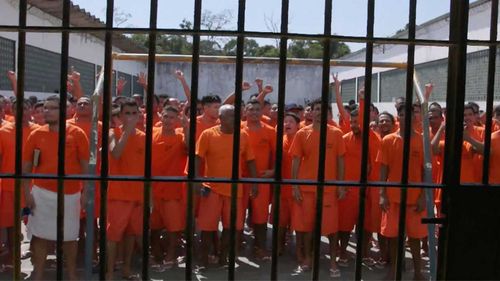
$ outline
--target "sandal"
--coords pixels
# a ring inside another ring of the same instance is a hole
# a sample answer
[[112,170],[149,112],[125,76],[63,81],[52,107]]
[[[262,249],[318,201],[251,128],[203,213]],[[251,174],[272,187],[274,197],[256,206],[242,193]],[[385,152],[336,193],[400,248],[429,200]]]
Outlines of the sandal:
[[377,264],[377,263],[373,258],[369,257],[365,258],[363,258],[362,261],[363,264],[369,267],[371,267]]
[[156,273],[161,273],[165,272],[166,269],[163,264],[157,263],[151,265],[151,270]]
[[163,267],[164,267],[164,271],[167,270],[171,269],[175,266],[176,262],[174,261],[165,261]]
[[341,273],[339,269],[332,269],[332,267],[329,271],[331,279],[332,278],[339,278],[341,277]]
[[347,258],[343,259],[344,258],[339,258],[337,262],[338,266],[343,267],[349,267],[349,260]]

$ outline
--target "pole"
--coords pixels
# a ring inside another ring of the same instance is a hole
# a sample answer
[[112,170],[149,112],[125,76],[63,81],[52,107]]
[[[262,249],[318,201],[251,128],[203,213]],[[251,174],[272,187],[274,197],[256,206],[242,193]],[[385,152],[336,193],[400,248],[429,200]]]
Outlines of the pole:
[[[156,55],[156,62],[192,62],[192,56],[190,55],[157,54]],[[236,60],[236,57],[230,56],[215,56],[199,55],[199,61],[205,63],[221,63],[234,64]],[[138,61],[147,61],[148,54],[136,53],[113,53],[113,60]],[[275,64],[279,64],[279,58],[265,57],[244,57],[244,63],[249,64],[260,64],[264,63]],[[322,59],[310,59],[288,58],[287,61],[287,65],[311,65],[322,66]],[[339,60],[332,59],[329,64],[332,66],[357,67],[365,67],[366,65],[365,61]],[[406,68],[407,64],[404,62],[373,62],[373,67],[388,68]]]
[[[427,117],[428,115],[428,101],[422,92],[416,70],[413,77],[415,90],[416,90],[417,96],[421,104],[421,112],[422,116],[424,159],[424,183],[432,183],[432,159],[430,145],[429,121]],[[430,266],[430,274],[431,280],[436,280],[436,260],[437,256],[436,249],[435,228],[435,224],[431,223],[427,224],[428,230],[428,242]],[[428,217],[435,217],[434,208],[434,196],[433,189],[429,188],[425,188],[426,202]]]
[[[85,265],[85,280],[92,280],[92,265],[94,237],[94,227],[95,185],[95,180],[87,184],[86,220],[85,258],[84,267]],[[96,87],[91,97],[92,105],[92,111],[91,132],[89,137],[90,149],[89,171],[92,175],[96,173],[98,137],[98,115],[101,92],[103,87],[104,77],[104,67],[102,67],[100,71]]]

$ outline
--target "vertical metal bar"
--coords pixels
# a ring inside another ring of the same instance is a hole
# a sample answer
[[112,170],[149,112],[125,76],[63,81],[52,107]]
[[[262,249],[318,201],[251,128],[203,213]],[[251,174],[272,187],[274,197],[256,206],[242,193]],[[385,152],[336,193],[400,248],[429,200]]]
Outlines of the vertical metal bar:
[[[57,265],[56,276],[57,280],[62,280],[63,276],[64,254],[63,250],[64,232],[64,185],[65,181],[60,177],[64,177],[65,173],[65,167],[64,163],[65,159],[65,145],[66,115],[67,93],[67,82],[69,47],[69,31],[62,31],[61,46],[60,84],[59,124],[58,147],[58,172],[57,207],[57,241],[56,245],[57,253]],[[63,11],[62,28],[69,28],[70,4],[70,0],[63,0]]]
[[[372,83],[373,49],[373,43],[367,41],[366,45],[365,60],[365,83],[364,88],[365,92],[364,103],[363,113],[362,128],[362,145],[360,185],[357,227],[356,228],[356,235],[357,241],[355,271],[355,280],[362,280],[362,263],[363,247],[367,247],[369,245],[363,245],[364,237],[365,204],[367,183],[368,181],[368,174],[369,138],[369,131],[370,105],[372,93]],[[374,18],[375,2],[374,0],[368,1],[367,12],[367,38],[369,39],[373,38],[374,32]]]
[[[491,145],[492,118],[493,104],[494,99],[495,77],[497,46],[490,45],[489,50],[488,75],[487,93],[486,106],[486,124],[484,146],[484,151],[482,183],[487,185],[489,181],[489,173],[490,157],[491,153],[490,149]],[[498,19],[498,0],[492,0],[491,3],[492,7],[491,8],[490,37],[490,42],[495,43],[497,39]]]
[[[200,44],[200,35],[197,33],[193,36],[191,73],[191,91],[190,104],[191,108],[190,113],[189,144],[188,153],[189,151],[188,170],[188,179],[191,180],[195,178],[195,160],[196,132],[197,104],[198,100],[199,70]],[[193,189],[194,187],[193,182],[189,182],[188,185],[187,196],[186,227],[185,231],[186,245],[186,257],[185,280],[192,280],[193,252],[194,219],[193,204]],[[195,0],[194,9],[194,21],[193,28],[195,32],[199,32],[201,27],[202,0]]]
[[[237,39],[236,62],[235,87],[235,108],[234,131],[232,163],[232,180],[235,181],[239,179],[239,159],[241,110],[242,88],[243,76],[244,36],[238,35]],[[233,181],[231,191],[231,211],[230,220],[229,263],[228,280],[235,280],[235,261],[236,247],[239,247],[236,244],[236,239],[237,199],[238,184]],[[245,20],[245,16],[246,0],[238,0],[238,16],[237,31],[240,33],[244,32]]]
[[[381,102],[381,73],[380,70],[377,74],[377,102]],[[371,105],[371,100],[370,103]]]
[[112,40],[113,17],[114,7],[114,0],[107,0],[106,19],[105,46],[104,71],[105,76],[103,90],[102,125],[101,176],[100,199],[99,238],[99,265],[100,269],[99,276],[99,280],[106,280],[106,270],[113,270],[113,268],[106,269],[107,235],[107,198],[109,167],[108,155],[109,149],[109,142],[110,114],[112,82],[111,76],[112,74],[112,47],[113,49]]
[[[282,180],[283,138],[283,129],[285,98],[286,91],[287,47],[288,37],[281,37],[280,42],[279,80],[278,87],[278,112],[276,145],[275,166],[275,176],[274,178],[277,182]],[[278,280],[278,241],[280,224],[279,226],[281,196],[281,184],[275,184],[273,191],[273,211],[272,250],[271,275],[271,280]],[[289,0],[282,0],[281,11],[281,34],[288,34]]]
[[[320,243],[321,241],[321,231],[324,193],[325,171],[325,163],[326,157],[325,153],[319,153],[318,174],[317,178],[318,182],[317,189],[316,212],[315,225],[313,236],[313,263],[312,280],[319,280]],[[326,38],[323,42],[322,73],[321,115],[320,138],[319,148],[320,152],[325,151],[327,134],[327,122],[329,106],[329,97],[330,87],[329,83],[330,71],[331,40]],[[331,36],[332,12],[332,0],[325,0],[324,21],[324,35]]]
[[[18,33],[18,49],[17,54],[18,58],[17,63],[17,92],[16,115],[15,117],[18,122],[16,122],[16,137],[15,166],[15,175],[18,176],[22,175],[22,132],[23,134],[22,123],[18,120],[22,120],[24,105],[24,92],[25,70],[25,59],[26,37],[25,31],[19,30]],[[20,260],[21,252],[21,241],[20,237],[21,229],[21,223],[20,212],[21,206],[20,202],[21,198],[22,181],[18,178],[15,179],[14,208],[15,208],[14,215],[14,241],[9,242],[14,244],[13,249],[13,263],[14,267],[13,276],[13,280],[21,280],[21,264]],[[19,3],[19,25],[20,29],[26,27],[27,11],[27,0],[21,0]]]
[[[405,109],[405,114],[403,156],[401,183],[406,185],[408,182],[408,176],[410,148],[412,133],[413,132],[412,123],[413,116],[412,115],[413,87],[414,66],[415,52],[415,44],[409,41],[407,59],[407,63]],[[405,240],[407,193],[407,187],[401,187],[398,232],[398,246],[396,262],[396,280],[401,280],[404,260],[405,247],[404,246]],[[409,10],[409,27],[408,40],[415,40],[416,22],[416,0],[411,0]]]
[[151,165],[153,114],[157,114],[153,110],[155,79],[155,71],[156,43],[157,35],[156,37],[158,0],[150,0],[150,20],[148,60],[148,86],[146,96],[146,131],[144,181],[143,232],[142,243],[143,252],[142,259],[142,280],[149,280],[149,254],[150,238],[149,234],[150,226],[151,186]]
[[[446,215],[450,221],[453,214],[450,202],[449,203],[451,190],[456,190],[460,185],[461,154],[456,152],[462,150],[463,125],[463,116],[465,96],[467,45],[468,19],[469,1],[451,1],[450,14],[450,41],[452,44],[449,49],[447,92],[446,102],[447,106],[446,115],[446,123],[444,156],[443,177],[442,213]],[[447,270],[446,258],[448,249],[448,243],[446,238],[449,234],[449,226],[445,224],[441,228],[439,240],[438,267],[437,280],[446,280]]]

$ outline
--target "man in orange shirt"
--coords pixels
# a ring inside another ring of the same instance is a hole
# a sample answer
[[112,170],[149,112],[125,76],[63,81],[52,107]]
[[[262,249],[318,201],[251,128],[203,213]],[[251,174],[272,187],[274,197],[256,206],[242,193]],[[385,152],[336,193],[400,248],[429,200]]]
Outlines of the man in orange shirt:
[[[230,105],[222,105],[219,110],[220,125],[206,130],[202,133],[197,143],[196,150],[196,175],[211,178],[231,178],[233,164],[232,160],[233,138],[234,130],[240,128],[234,128],[234,106]],[[219,263],[226,266],[228,255],[231,200],[231,184],[223,183],[214,183],[206,182],[199,189],[201,194],[200,201],[200,210],[197,221],[198,227],[201,231],[201,269],[208,267],[208,258],[210,247],[218,230],[219,221],[222,220],[223,230],[222,232]],[[249,140],[248,134],[243,130],[241,130],[240,141],[240,159],[244,161],[251,177],[257,177],[255,159]],[[240,233],[243,228],[243,210],[241,205],[242,191],[241,187],[238,187],[237,211],[236,220],[236,230]],[[252,197],[257,196],[257,185],[252,185]],[[204,175],[199,174],[202,161],[204,161],[205,167]],[[240,245],[237,240],[236,245]]]
[[[142,182],[134,182],[110,181],[108,189],[108,208],[107,221],[108,255],[107,280],[112,280],[117,248],[117,243],[123,240],[125,244],[124,261],[122,269],[122,277],[130,279],[134,277],[131,273],[131,261],[134,248],[135,242],[140,240],[143,234],[142,224],[143,214],[143,198],[144,186]],[[113,129],[110,133],[110,145],[109,149],[110,155],[110,175],[131,176],[144,176],[145,148],[145,134],[136,127],[138,121],[141,113],[135,100],[128,98],[120,104],[120,118],[122,123],[121,127]]]
[[496,105],[493,111],[492,129],[492,132],[496,132],[496,131],[500,130],[500,105]]
[[492,184],[500,184],[500,161],[497,160],[500,159],[500,131],[495,131],[491,136],[490,156],[489,175],[489,183]]
[[[292,213],[292,228],[296,232],[297,240],[299,266],[298,270],[303,271],[309,270],[312,264],[312,235],[316,223],[321,223],[321,235],[329,237],[331,261],[330,272],[331,277],[340,277],[336,262],[336,250],[338,226],[338,204],[337,199],[341,199],[346,195],[343,187],[324,186],[323,216],[322,222],[315,222],[316,198],[316,186],[303,186],[293,185],[293,191],[294,203]],[[318,171],[319,153],[325,153],[325,180],[344,180],[344,162],[345,146],[341,130],[327,124],[326,150],[320,152],[319,144],[320,140],[321,110],[321,100],[315,100],[311,105],[313,112],[313,124],[298,130],[290,150],[292,157],[292,179],[317,179]]]
[[[339,201],[339,235],[340,245],[339,266],[348,267],[348,257],[346,251],[352,230],[353,230],[358,218],[359,192],[359,187],[351,187],[347,189],[345,198]],[[360,172],[362,152],[362,128],[361,128],[358,110],[350,111],[350,127],[351,131],[343,136],[346,148],[346,152],[344,157],[345,161],[345,166],[350,168],[345,170],[345,175],[344,179],[347,181],[360,181]],[[375,168],[375,159],[380,146],[380,138],[371,130],[369,130],[369,162],[368,167],[369,171]],[[365,225],[369,224],[372,217],[371,210],[367,210],[365,218]],[[372,232],[365,231],[365,250],[368,249],[368,242]],[[365,251],[363,262],[370,262],[370,266],[374,264],[373,259],[368,258],[368,251]],[[367,192],[366,201],[366,207],[371,206],[369,192]]]
[[[34,267],[33,280],[42,280],[47,253],[48,241],[56,241],[57,220],[55,215],[57,211],[57,180],[45,179],[24,179],[23,183],[26,206],[31,209],[28,225],[28,229],[32,233],[31,248],[33,252],[32,261]],[[23,153],[23,173],[47,174],[52,175],[57,174],[58,165],[57,148],[59,128],[59,122],[64,121],[59,119],[59,96],[54,95],[47,98],[44,107],[45,118],[47,125],[35,130],[28,136]],[[82,181],[71,180],[64,183],[64,257],[67,267],[70,280],[76,280],[76,266],[77,242],[79,231],[80,200],[85,201],[85,189],[81,196],[82,186]],[[64,162],[66,175],[84,174],[88,173],[89,145],[86,135],[80,128],[67,123],[66,130],[65,158]]]
[[[6,228],[7,238],[6,244],[8,253],[5,257],[5,261],[3,264],[7,266],[12,266],[14,229],[14,189],[15,183],[13,179],[2,179],[0,190],[0,229]],[[16,145],[15,140],[15,124],[13,123],[0,128],[0,171],[3,173],[14,173],[15,169],[15,157]],[[39,126],[30,122],[32,106],[29,100],[24,100],[23,104],[24,108],[23,113],[22,128],[23,126],[22,145],[24,146],[29,135],[32,131],[39,128]],[[15,116],[15,110],[16,102],[13,102],[14,115]],[[23,204],[23,197],[21,200],[21,204]]]
[[[484,136],[484,129],[474,125],[474,115],[473,106],[466,103],[464,113],[464,121],[463,142],[461,154],[461,173],[460,177],[461,183],[478,183],[481,181],[482,171],[482,155]],[[433,138],[432,143],[433,153],[440,156],[441,159],[444,159],[442,152],[444,151],[445,143],[442,139],[445,129],[445,123],[443,122],[440,128]]]
[[[414,265],[414,280],[424,280],[421,272],[422,266],[422,262],[420,254],[421,248],[420,244],[421,240],[427,236],[427,227],[421,223],[421,219],[425,216],[425,195],[422,189],[418,188],[411,188],[407,190],[406,220],[406,234],[407,234]],[[398,117],[400,121],[400,128],[396,133],[390,134],[384,137],[381,144],[381,148],[377,156],[377,160],[380,164],[380,181],[386,182],[400,182],[402,174],[405,115],[405,106],[401,105],[398,109]],[[380,206],[382,210],[381,234],[388,239],[390,258],[390,269],[387,277],[391,279],[395,277],[398,235],[400,202],[400,188],[396,187],[390,188],[380,187]],[[423,147],[422,136],[411,129],[410,142],[410,154],[408,172],[408,183],[414,183],[423,182]]]
[[[294,113],[289,112],[285,113],[283,129],[284,131],[283,141],[282,168],[282,179],[291,179],[292,156],[290,153],[290,148],[294,139],[295,135],[299,129],[300,123],[300,118]],[[293,205],[293,201],[291,185],[282,185],[280,195],[280,204],[278,228],[278,254],[281,255],[284,251],[286,239],[285,238],[286,233],[291,224],[291,213]],[[273,221],[273,214],[270,215],[270,223],[275,224]],[[271,211],[274,212],[274,204]]]
[[[156,263],[153,268],[157,268],[160,272],[164,269],[170,269],[175,263],[176,259],[175,252],[177,245],[178,238],[185,227],[185,202],[183,199],[183,184],[174,182],[153,182],[153,198],[154,202],[153,213],[151,214],[152,250]],[[179,117],[179,112],[177,108],[172,106],[167,106],[162,109],[161,121],[162,127],[157,127],[153,128],[152,142],[152,176],[183,176],[185,166],[187,161],[188,123],[185,117],[182,119],[185,120],[183,129],[176,129],[177,124],[181,121]],[[164,262],[159,239],[161,235],[153,235],[153,232],[161,232],[161,228],[166,230],[166,254]]]
[[[274,173],[274,165],[272,159],[274,158],[276,147],[276,139],[275,130],[261,121],[262,114],[261,105],[257,100],[253,99],[248,102],[245,107],[245,112],[247,117],[247,121],[242,123],[242,127],[247,133],[249,137],[249,142],[255,157],[258,177],[267,178],[273,177]],[[270,259],[270,255],[266,252],[267,224],[269,217],[270,191],[270,184],[259,184],[258,189],[257,196],[250,200],[252,209],[251,216],[251,221],[253,225],[255,237],[254,253],[257,258],[264,259]],[[244,184],[243,204],[244,216],[247,208],[250,195],[251,185]],[[243,177],[251,176],[247,170],[243,168]]]

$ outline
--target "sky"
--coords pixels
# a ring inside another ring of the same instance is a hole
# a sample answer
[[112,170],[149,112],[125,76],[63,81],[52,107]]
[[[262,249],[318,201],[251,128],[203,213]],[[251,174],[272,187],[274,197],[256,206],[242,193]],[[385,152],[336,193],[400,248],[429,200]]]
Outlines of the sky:
[[[332,33],[338,35],[362,36],[366,35],[367,6],[367,0],[333,0],[333,8]],[[315,34],[322,33],[324,22],[324,0],[290,0],[289,15],[289,32]],[[409,1],[399,0],[376,0],[375,5],[375,15],[374,36],[379,37],[390,37],[398,30],[404,27],[408,22]],[[268,24],[273,22],[279,27],[281,12],[281,0],[246,0],[246,17],[245,30],[250,31],[271,31]],[[183,18],[193,22],[194,0],[158,0],[158,28],[178,28]],[[120,25],[120,27],[148,27],[149,19],[149,0],[115,0],[115,6],[119,12],[132,15],[128,21]],[[417,0],[417,25],[449,12],[450,0]],[[233,18],[232,22],[226,26],[228,30],[236,30],[238,0],[203,0],[202,5],[203,11],[210,11],[213,15],[225,11],[232,14]],[[101,19],[105,19],[106,0],[73,0],[73,2]],[[352,51],[363,48],[365,44],[348,43]],[[260,44],[273,44],[274,40],[259,40]]]

